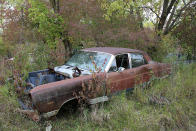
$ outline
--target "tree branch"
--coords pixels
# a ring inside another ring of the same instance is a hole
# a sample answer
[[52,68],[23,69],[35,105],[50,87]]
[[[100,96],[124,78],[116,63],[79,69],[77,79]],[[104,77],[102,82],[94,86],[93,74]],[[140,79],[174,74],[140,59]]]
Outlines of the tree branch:
[[178,2],[180,0],[172,0],[170,3],[169,7],[167,9],[167,16],[169,14],[171,9],[172,9],[173,6],[176,1]]
[[158,24],[158,30],[162,30],[165,23],[166,17],[167,19],[167,15],[168,9],[167,11],[168,8],[169,0],[164,0],[163,6],[163,10]]
[[167,22],[164,32],[165,36],[168,32],[168,28],[174,16],[177,6],[179,1],[177,1],[177,2],[174,6],[172,10],[171,14],[168,21]]
[[180,9],[179,13],[176,15],[176,17],[172,22],[168,28],[168,32],[172,30],[177,24],[175,24],[176,22],[180,17],[182,13],[186,8],[187,10],[187,8],[193,1],[194,0],[190,0],[184,7]]
[[184,4],[185,6],[186,4],[185,0],[182,0]]
[[150,11],[152,12],[160,19],[159,15],[150,7],[146,6],[142,6],[144,7],[137,7],[140,8],[152,10]]
[[59,1],[60,0],[50,0],[50,2],[55,13],[59,13],[60,9],[60,5],[58,4],[60,4]]

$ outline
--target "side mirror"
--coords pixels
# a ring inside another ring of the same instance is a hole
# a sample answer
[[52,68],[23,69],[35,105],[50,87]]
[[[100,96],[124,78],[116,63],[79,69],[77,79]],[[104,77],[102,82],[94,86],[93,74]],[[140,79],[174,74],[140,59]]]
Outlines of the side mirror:
[[125,68],[123,67],[119,67],[118,70],[118,72],[121,72],[125,70]]

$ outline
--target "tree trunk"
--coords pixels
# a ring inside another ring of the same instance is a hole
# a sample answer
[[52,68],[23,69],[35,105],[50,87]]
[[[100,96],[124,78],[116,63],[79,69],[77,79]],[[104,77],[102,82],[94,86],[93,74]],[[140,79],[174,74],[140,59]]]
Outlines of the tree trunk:
[[174,16],[174,14],[176,10],[178,4],[178,0],[177,2],[174,6],[172,10],[171,14],[168,21],[167,22],[164,32],[164,35],[168,34],[169,30],[169,27]]
[[158,30],[162,30],[163,27],[165,23],[165,21],[167,17],[167,11],[169,0],[164,0],[163,6],[163,10],[158,24]]
[[177,0],[172,0],[169,5],[169,0],[164,0],[163,6],[163,10],[158,24],[158,30],[161,31],[162,31],[164,26],[169,13],[170,13],[171,9],[173,8],[174,4]]
[[55,13],[59,13],[60,11],[60,1],[58,0],[50,0],[51,5]]
[[72,53],[72,46],[70,42],[66,37],[63,41],[64,46],[65,50],[65,59],[67,59],[67,57],[71,57]]
[[[62,31],[62,36],[61,36],[63,43],[65,51],[65,55],[65,59],[68,59],[66,57],[70,57],[72,54],[72,46],[70,40],[68,38],[68,32],[66,31],[63,33]],[[60,12],[60,0],[50,0],[51,5],[55,13],[59,14]]]

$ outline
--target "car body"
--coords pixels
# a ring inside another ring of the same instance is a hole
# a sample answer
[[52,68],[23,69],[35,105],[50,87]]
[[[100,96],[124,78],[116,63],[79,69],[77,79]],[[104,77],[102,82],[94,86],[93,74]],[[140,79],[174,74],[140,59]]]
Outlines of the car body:
[[38,111],[41,116],[46,117],[50,117],[56,115],[64,104],[68,102],[77,99],[73,92],[78,92],[82,90],[82,83],[87,82],[92,79],[92,72],[98,71],[93,69],[96,65],[99,69],[98,76],[105,72],[107,76],[106,79],[109,83],[107,88],[110,88],[112,94],[124,90],[130,89],[135,87],[135,85],[151,81],[152,76],[159,78],[164,77],[170,74],[171,70],[171,66],[168,64],[160,63],[152,61],[148,54],[143,51],[125,48],[103,47],[97,47],[95,48],[91,48],[83,49],[77,53],[64,65],[56,67],[53,70],[49,69],[29,73],[29,77],[27,81],[30,86],[27,87],[27,89],[31,98],[33,109]]

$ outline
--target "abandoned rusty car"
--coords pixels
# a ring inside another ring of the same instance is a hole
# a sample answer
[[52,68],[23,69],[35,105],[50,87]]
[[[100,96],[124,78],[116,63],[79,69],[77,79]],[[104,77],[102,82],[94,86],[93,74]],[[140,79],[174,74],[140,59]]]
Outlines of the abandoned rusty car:
[[[68,102],[77,99],[73,92],[78,92],[82,90],[83,82],[87,82],[93,78],[92,72],[97,72],[96,75],[98,76],[104,73],[106,74],[107,88],[110,88],[110,95],[120,91],[134,88],[138,84],[142,83],[149,82],[153,75],[154,76],[160,78],[169,75],[171,71],[171,68],[169,64],[160,63],[152,61],[148,54],[142,51],[125,48],[101,47],[97,47],[95,48],[91,48],[83,49],[79,51],[68,60],[64,65],[56,67],[53,69],[47,69],[30,73],[27,81],[28,85],[25,90],[31,100],[31,107],[27,107],[23,110],[31,110],[32,112],[36,111],[40,117],[49,117],[54,116],[58,113],[62,106]],[[23,108],[25,105],[23,102]]]

